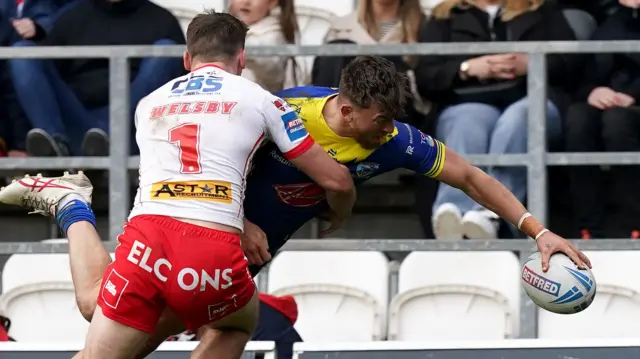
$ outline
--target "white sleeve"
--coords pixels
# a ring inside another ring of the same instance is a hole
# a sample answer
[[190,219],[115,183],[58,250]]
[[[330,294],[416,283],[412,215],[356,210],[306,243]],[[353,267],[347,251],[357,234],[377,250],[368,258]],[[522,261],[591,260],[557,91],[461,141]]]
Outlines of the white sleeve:
[[308,150],[314,144],[313,140],[305,129],[303,120],[299,118],[294,110],[283,100],[275,96],[270,95],[264,100],[262,112],[266,122],[267,132],[270,138],[278,147],[286,159],[293,159],[299,156]]

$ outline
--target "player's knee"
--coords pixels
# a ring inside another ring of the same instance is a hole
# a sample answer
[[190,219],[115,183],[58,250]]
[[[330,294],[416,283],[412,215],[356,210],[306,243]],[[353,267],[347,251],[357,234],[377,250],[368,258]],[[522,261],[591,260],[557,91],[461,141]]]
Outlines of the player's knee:
[[87,321],[91,322],[94,313],[97,305],[96,297],[91,298],[91,297],[84,295],[76,295],[76,302],[79,310],[81,314]]

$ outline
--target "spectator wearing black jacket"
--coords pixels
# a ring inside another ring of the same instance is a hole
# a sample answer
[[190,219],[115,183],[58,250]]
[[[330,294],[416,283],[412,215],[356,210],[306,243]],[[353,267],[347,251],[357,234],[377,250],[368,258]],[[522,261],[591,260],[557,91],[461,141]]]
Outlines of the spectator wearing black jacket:
[[[436,137],[456,152],[464,154],[514,154],[527,152],[528,114],[527,84],[527,54],[485,55],[487,56],[422,56],[416,70],[418,90],[442,109],[436,125]],[[542,0],[446,0],[436,7],[419,40],[423,42],[555,41],[554,40],[575,40],[575,36],[559,8]],[[446,239],[477,238],[497,238],[497,215],[479,206],[464,193],[450,186],[440,185],[433,209],[433,224],[436,238]],[[570,103],[567,85],[571,83],[575,65],[574,56],[550,55],[548,59],[549,99],[547,103],[547,122],[548,140],[561,142],[563,109]],[[496,167],[486,170],[524,202],[526,194],[526,169],[515,167]]]
[[[579,102],[571,106],[567,114],[567,150],[573,152],[608,151],[640,151],[640,53],[617,53],[615,54],[591,54],[584,76],[584,82],[578,93]],[[636,166],[612,166],[610,172],[611,184],[609,188],[602,188],[602,172],[600,166],[577,166],[570,168],[570,187],[575,216],[584,238],[625,237],[638,237],[640,228],[640,193],[636,189],[640,175],[640,168]],[[640,40],[640,12],[635,8],[624,8],[606,20],[593,35],[593,40]],[[604,227],[604,208],[608,203],[613,211],[608,218],[613,222],[607,234]],[[622,5],[640,7],[640,0],[621,0]]]
[[[34,129],[27,135],[27,151],[35,156],[58,156],[67,154],[108,155],[109,110],[109,59],[95,59],[83,58],[50,61],[15,59],[10,61],[13,82],[20,101]],[[85,0],[67,11],[56,22],[43,44],[51,46],[126,45],[169,45],[185,43],[184,34],[177,19],[167,10],[147,0]],[[180,58],[147,58],[143,59],[130,59],[131,88],[130,95],[130,107],[132,117],[136,104],[140,99],[170,80],[180,75],[182,71]],[[20,46],[32,46],[33,42],[20,42]],[[132,150],[138,150],[132,137]]]

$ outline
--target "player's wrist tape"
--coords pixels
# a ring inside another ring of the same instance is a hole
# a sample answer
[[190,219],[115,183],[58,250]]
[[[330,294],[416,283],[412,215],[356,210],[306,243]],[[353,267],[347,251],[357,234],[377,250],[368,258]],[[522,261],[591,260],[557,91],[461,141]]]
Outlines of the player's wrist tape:
[[549,230],[545,228],[541,230],[534,238],[536,241],[545,233],[549,232]]
[[536,239],[548,230],[534,218],[531,214],[527,212],[527,213],[523,214],[521,218],[518,223],[518,229],[530,237]]
[[530,213],[526,212],[521,217],[517,225],[518,230],[520,230],[522,229],[522,225],[525,219],[526,219],[532,216]]

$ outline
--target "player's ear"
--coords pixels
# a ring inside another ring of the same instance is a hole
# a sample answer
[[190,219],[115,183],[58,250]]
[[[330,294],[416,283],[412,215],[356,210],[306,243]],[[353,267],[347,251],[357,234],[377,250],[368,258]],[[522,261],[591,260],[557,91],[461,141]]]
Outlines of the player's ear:
[[188,71],[191,71],[191,57],[187,50],[183,54],[183,64],[184,68]]
[[348,122],[351,122],[353,118],[352,114],[353,112],[353,108],[351,105],[347,104],[341,104],[340,107],[340,111],[343,118],[344,119]]
[[239,54],[238,59],[238,75],[241,75],[243,69],[245,68],[246,64],[246,50],[244,49],[242,49]]

